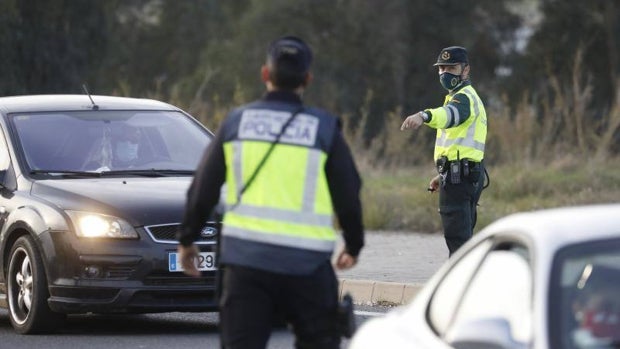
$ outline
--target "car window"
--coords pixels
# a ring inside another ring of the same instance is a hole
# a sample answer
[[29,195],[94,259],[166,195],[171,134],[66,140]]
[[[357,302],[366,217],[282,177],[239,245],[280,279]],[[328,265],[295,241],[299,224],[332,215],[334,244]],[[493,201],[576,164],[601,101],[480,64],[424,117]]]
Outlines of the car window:
[[551,333],[550,337],[560,341],[555,346],[566,348],[616,348],[620,346],[620,239],[614,239],[570,246],[559,252],[554,262],[552,284],[550,292],[550,327]]
[[485,254],[489,251],[492,243],[489,239],[476,246],[456,262],[437,287],[432,297],[429,307],[429,321],[431,326],[438,334],[443,335],[447,329],[452,319],[454,312],[460,300],[460,296],[467,285],[473,274],[476,270]]
[[104,171],[152,169],[192,171],[196,168],[204,150],[210,141],[211,135],[193,120],[181,112],[159,111],[92,111],[18,114],[10,116],[19,141],[18,150],[28,171],[87,171],[100,172]]
[[520,343],[529,343],[532,336],[532,274],[526,249],[520,245],[509,246],[503,245],[498,249],[494,250],[486,255],[472,279],[464,294],[461,304],[456,308],[451,330],[484,320],[496,320],[500,321],[508,326],[512,341]]

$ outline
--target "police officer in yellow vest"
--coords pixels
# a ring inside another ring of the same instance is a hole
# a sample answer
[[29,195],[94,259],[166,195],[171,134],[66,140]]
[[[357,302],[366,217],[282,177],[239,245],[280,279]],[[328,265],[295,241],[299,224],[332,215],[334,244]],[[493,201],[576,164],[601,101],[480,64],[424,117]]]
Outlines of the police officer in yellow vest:
[[224,266],[223,287],[220,303],[220,326],[222,346],[226,348],[266,348],[275,314],[282,314],[295,331],[297,348],[339,348],[340,336],[337,319],[338,299],[338,282],[330,261],[337,239],[333,221],[334,212],[344,235],[344,248],[335,256],[335,266],[341,270],[354,266],[364,242],[360,198],[361,181],[349,149],[341,133],[339,120],[324,110],[303,105],[301,95],[311,79],[310,68],[312,53],[308,45],[297,37],[287,36],[274,41],[268,48],[267,61],[260,71],[268,92],[261,99],[233,110],[224,121],[206,152],[189,190],[185,218],[179,236],[179,251],[184,268],[189,275],[199,275],[192,261],[199,251],[193,244],[209,214],[219,201],[221,184],[226,184],[224,193],[227,210],[224,216],[220,252],[220,264]]
[[407,117],[401,126],[401,130],[416,129],[424,124],[437,130],[434,157],[439,175],[430,181],[429,191],[433,192],[439,189],[439,210],[444,230],[444,235],[450,256],[472,236],[477,216],[477,207],[486,174],[483,163],[487,130],[487,117],[483,103],[469,80],[470,68],[466,49],[459,46],[452,46],[442,49],[435,64],[438,68],[440,84],[448,91],[443,106],[423,110]]

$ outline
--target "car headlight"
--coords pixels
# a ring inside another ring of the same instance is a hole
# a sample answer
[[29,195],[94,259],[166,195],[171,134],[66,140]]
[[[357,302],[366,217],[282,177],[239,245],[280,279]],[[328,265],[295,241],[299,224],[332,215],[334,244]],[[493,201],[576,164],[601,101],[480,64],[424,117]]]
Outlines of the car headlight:
[[77,236],[89,238],[109,238],[130,239],[134,239],[138,238],[138,234],[130,224],[124,220],[116,217],[88,212],[74,211],[66,211],[73,221]]

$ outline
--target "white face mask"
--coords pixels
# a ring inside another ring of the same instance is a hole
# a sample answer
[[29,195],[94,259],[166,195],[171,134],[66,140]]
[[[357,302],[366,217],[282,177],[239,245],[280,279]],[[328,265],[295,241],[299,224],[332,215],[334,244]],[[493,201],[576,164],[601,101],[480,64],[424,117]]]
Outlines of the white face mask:
[[138,144],[127,141],[119,141],[116,146],[116,154],[119,161],[126,162],[133,160],[137,158],[138,150]]

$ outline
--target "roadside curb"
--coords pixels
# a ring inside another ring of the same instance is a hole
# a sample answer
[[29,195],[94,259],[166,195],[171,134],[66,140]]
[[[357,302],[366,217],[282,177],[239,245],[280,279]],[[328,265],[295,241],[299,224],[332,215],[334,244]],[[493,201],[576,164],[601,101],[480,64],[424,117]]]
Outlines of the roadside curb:
[[374,281],[370,280],[361,280],[339,279],[339,297],[341,300],[343,296],[348,293],[352,296],[355,305],[374,305],[378,304],[387,305],[400,305],[405,304],[412,300],[422,287],[422,284],[412,284]]

